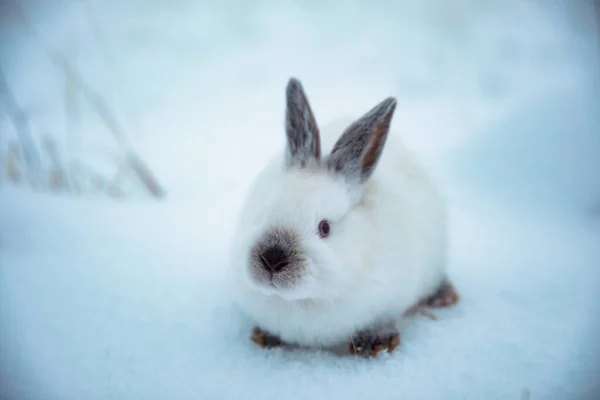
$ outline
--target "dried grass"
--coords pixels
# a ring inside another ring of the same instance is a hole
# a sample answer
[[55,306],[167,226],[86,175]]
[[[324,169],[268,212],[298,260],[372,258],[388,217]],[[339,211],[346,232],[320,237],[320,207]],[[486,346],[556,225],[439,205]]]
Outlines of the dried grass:
[[[10,141],[5,159],[7,164],[3,170],[9,181],[15,184],[22,184],[25,176],[29,177],[30,186],[56,192],[65,192],[73,194],[92,193],[100,193],[113,197],[123,197],[126,193],[124,187],[127,182],[132,183],[135,189],[141,189],[153,198],[161,198],[166,194],[151,169],[130,144],[125,130],[102,96],[93,89],[82,77],[65,56],[48,45],[38,33],[17,1],[12,1],[7,12],[13,12],[15,18],[38,43],[65,80],[64,111],[67,122],[66,136],[72,150],[77,147],[81,134],[80,103],[86,100],[112,136],[121,152],[119,159],[117,172],[113,178],[103,176],[85,166],[83,162],[75,158],[69,162],[64,161],[68,158],[60,153],[56,139],[52,135],[37,136],[37,140],[30,128],[29,118],[17,102],[0,68],[0,92],[7,115],[13,123],[18,141]],[[49,160],[48,165],[42,165],[41,158]]]
[[[25,175],[33,188],[39,188],[40,160],[40,155],[33,139],[27,114],[23,110],[18,103],[9,86],[2,69],[0,69],[0,100],[4,108],[7,115],[13,124],[18,140],[18,153],[14,148],[13,142],[9,147],[8,161],[9,174],[20,181]],[[19,164],[22,157],[24,160],[25,166],[17,168],[17,160]]]
[[21,152],[17,143],[10,141],[9,144],[6,157],[6,167],[5,165],[6,176],[10,182],[16,184],[20,184],[23,178],[21,156]]

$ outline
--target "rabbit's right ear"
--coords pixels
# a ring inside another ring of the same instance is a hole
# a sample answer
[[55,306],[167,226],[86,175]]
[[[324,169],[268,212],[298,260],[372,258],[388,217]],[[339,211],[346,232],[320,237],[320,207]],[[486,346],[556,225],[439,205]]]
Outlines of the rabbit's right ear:
[[295,78],[290,78],[286,88],[286,103],[285,126],[287,141],[285,156],[285,161],[288,168],[294,166],[303,167],[309,164],[317,164],[320,159],[320,136],[318,127],[316,121],[301,83]]
[[393,97],[388,97],[377,105],[347,128],[335,144],[328,158],[328,168],[338,174],[344,176],[347,182],[361,184],[368,180],[376,168],[386,142],[391,122],[398,101]]

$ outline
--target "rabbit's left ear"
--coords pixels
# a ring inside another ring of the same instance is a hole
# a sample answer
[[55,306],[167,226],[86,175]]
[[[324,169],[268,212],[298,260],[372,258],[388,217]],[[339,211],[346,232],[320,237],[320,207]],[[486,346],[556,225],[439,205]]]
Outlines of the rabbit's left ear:
[[377,105],[347,128],[335,144],[327,160],[328,168],[336,174],[340,174],[350,183],[363,183],[369,179],[376,167],[382,153],[388,134],[391,122],[397,103],[396,98],[389,97]]
[[285,156],[286,166],[289,167],[295,166],[304,167],[309,164],[317,164],[320,159],[320,136],[318,127],[313,113],[301,83],[295,78],[290,78],[286,88],[286,103],[285,126],[287,141]]

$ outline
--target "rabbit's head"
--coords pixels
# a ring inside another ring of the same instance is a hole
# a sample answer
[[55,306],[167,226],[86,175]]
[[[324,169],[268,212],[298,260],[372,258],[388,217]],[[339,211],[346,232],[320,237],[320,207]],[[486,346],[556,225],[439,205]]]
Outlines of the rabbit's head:
[[277,295],[289,300],[318,299],[333,299],[360,284],[361,276],[368,271],[371,260],[377,249],[369,239],[377,228],[370,218],[369,209],[378,206],[369,200],[369,181],[381,157],[396,104],[395,98],[387,98],[344,130],[327,156],[321,155],[321,143],[318,125],[300,81],[293,78],[288,81],[286,92],[285,134],[287,139],[283,157],[277,158],[261,172],[254,182],[241,212],[236,241],[237,250],[235,255],[238,280],[249,289],[259,291],[266,295]]

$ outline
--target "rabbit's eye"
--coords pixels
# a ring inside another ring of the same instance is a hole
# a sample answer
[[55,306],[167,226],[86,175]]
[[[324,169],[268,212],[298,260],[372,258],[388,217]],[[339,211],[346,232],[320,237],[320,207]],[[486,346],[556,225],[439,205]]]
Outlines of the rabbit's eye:
[[330,229],[330,225],[328,221],[324,219],[319,222],[318,227],[319,234],[321,238],[326,238],[328,235],[329,237]]

